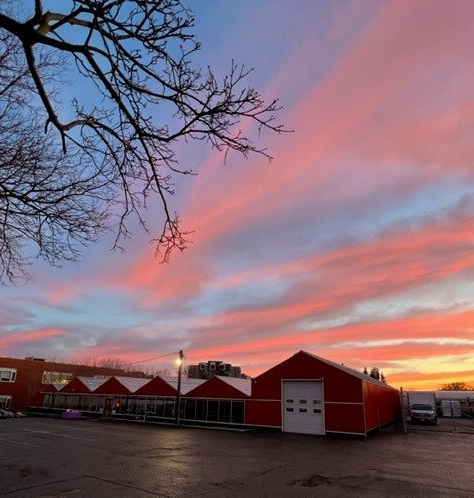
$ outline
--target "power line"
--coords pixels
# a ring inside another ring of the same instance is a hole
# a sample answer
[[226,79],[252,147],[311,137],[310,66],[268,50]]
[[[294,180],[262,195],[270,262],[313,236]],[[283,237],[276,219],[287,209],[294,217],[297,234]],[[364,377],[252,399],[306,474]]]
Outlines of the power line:
[[137,364],[153,360],[165,357],[178,355],[179,352],[174,352],[172,353],[166,354],[158,356],[153,357],[146,359],[130,363],[133,364]]

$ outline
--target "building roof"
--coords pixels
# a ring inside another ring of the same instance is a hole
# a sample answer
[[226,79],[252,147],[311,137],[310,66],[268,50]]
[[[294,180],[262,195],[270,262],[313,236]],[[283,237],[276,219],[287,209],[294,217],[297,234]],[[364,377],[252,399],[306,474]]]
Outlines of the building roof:
[[140,396],[144,395],[147,396],[168,396],[175,397],[177,392],[175,388],[171,386],[168,382],[161,377],[158,375],[148,381],[146,384],[137,390],[134,394]]
[[250,397],[251,395],[251,389],[252,383],[251,379],[240,378],[223,376],[214,376],[246,395]]
[[349,367],[340,364],[319,356],[309,353],[305,351],[301,350],[300,353],[303,353],[315,358],[322,362],[323,362],[353,376],[354,376],[364,381],[378,385],[388,388],[395,389],[391,386],[370,376]]
[[91,392],[93,391],[105,382],[110,378],[110,376],[100,377],[95,377],[77,376],[78,380]]
[[133,377],[119,376],[113,376],[118,381],[127,389],[128,389],[130,393],[133,393],[148,383],[152,379],[137,378]]
[[[181,394],[186,394],[200,385],[207,381],[205,379],[189,378],[182,378],[181,383]],[[162,377],[165,381],[175,389],[177,389],[178,381],[178,377]]]

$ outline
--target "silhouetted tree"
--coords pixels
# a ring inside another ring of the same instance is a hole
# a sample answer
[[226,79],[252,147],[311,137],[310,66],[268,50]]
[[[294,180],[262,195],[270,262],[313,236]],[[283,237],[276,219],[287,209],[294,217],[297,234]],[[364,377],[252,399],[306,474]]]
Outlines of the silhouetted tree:
[[380,381],[386,384],[387,384],[387,381],[385,375],[382,373],[380,373]]
[[368,370],[366,366],[364,366],[363,373],[364,375],[368,375]]
[[[133,212],[145,228],[142,210],[153,195],[162,202],[164,219],[163,229],[154,240],[165,262],[174,248],[186,249],[186,232],[181,231],[178,215],[172,213],[168,205],[168,195],[173,194],[172,173],[190,174],[192,168],[179,168],[175,154],[175,146],[182,141],[202,140],[219,150],[268,155],[265,149],[255,145],[237,125],[245,119],[259,128],[282,131],[282,126],[274,123],[274,113],[279,109],[276,100],[266,103],[255,89],[244,85],[250,70],[232,63],[228,75],[219,80],[209,68],[205,71],[193,68],[189,59],[201,47],[190,31],[194,23],[193,13],[178,0],[72,0],[68,2],[51,2],[59,11],[46,11],[47,0],[34,0],[34,7],[28,11],[29,2],[5,0],[0,7],[0,36],[9,44],[16,44],[21,76],[32,85],[43,111],[43,129],[53,128],[61,149],[72,160],[72,179],[79,171],[82,164],[93,188],[103,184],[104,194],[98,198],[110,204],[109,188],[115,189],[115,202],[121,202],[121,208],[114,248],[121,248],[122,240],[130,236],[126,221]],[[62,88],[57,85],[61,72],[71,79],[83,79],[98,90],[100,98],[92,99],[86,91],[77,93],[69,108],[60,102]],[[51,161],[42,167],[53,174],[47,180],[63,189],[56,202],[70,203],[67,210],[74,213],[74,205],[81,197],[61,185],[59,171],[51,168],[61,159],[55,150]],[[66,250],[44,249],[44,239],[36,237],[35,241],[50,262],[60,259],[70,259],[78,255],[69,246],[67,239],[79,237],[74,226],[65,225]],[[85,208],[84,241],[93,239],[101,221],[89,228],[89,206]],[[58,54],[61,58],[47,75],[41,68],[43,58]],[[18,72],[4,74],[8,88],[19,86]],[[30,179],[20,177],[27,192],[42,192],[41,187],[30,187]],[[17,235],[16,244],[22,245],[26,229],[22,228]],[[85,188],[80,176],[74,186]],[[12,198],[8,192],[1,202],[8,203]],[[41,129],[39,120],[30,124],[37,130]],[[20,207],[20,215],[30,207],[27,203]],[[88,182],[84,196],[91,195]]]
[[380,372],[378,368],[376,367],[372,367],[370,371],[370,377],[371,377],[377,380],[380,380]]
[[[93,171],[89,155],[74,147],[65,157],[51,134],[42,132],[37,113],[35,90],[20,52],[20,43],[0,29],[0,283],[14,282],[19,278],[27,276],[26,266],[33,257],[41,257],[53,264],[78,258],[81,245],[96,240],[96,235],[105,228],[107,206],[111,193],[106,181]],[[51,73],[58,61],[42,55],[37,64],[48,83],[54,79]]]
[[447,391],[465,391],[474,390],[474,386],[469,385],[467,382],[461,381],[456,381],[458,382],[454,382],[443,384],[443,385],[440,389],[440,390]]

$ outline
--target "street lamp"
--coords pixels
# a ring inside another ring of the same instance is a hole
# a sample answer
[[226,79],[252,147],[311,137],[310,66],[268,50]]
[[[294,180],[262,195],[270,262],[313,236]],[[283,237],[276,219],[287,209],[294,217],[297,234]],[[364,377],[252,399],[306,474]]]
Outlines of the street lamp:
[[176,426],[179,426],[179,422],[181,394],[181,387],[182,369],[183,361],[184,357],[183,350],[179,350],[178,357],[176,363],[178,367],[178,376],[177,391],[175,411]]

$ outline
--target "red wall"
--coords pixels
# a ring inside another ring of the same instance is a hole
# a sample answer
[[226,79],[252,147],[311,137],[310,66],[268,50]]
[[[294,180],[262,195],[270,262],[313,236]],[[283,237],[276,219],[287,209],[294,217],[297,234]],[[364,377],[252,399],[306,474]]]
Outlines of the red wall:
[[224,381],[215,376],[213,377],[186,394],[187,397],[213,398],[230,399],[244,399],[249,398],[245,394],[238,390]]
[[398,390],[388,387],[381,386],[365,381],[363,386],[365,410],[365,427],[367,431],[400,419],[400,399]]
[[245,424],[256,425],[274,426],[279,427],[281,426],[281,401],[269,401],[248,399],[245,403]]
[[347,404],[325,403],[325,427],[326,431],[344,432],[348,433],[365,434],[364,417],[364,408],[363,404]]
[[328,364],[321,361],[307,353],[300,351],[288,359],[272,368],[254,379],[252,383],[252,399],[270,399],[281,400],[281,383],[282,379],[324,379],[324,397],[325,401],[362,402],[362,381],[355,377]]
[[73,379],[59,391],[62,393],[73,393],[88,394],[91,392],[77,377]]
[[177,392],[172,386],[158,376],[152,379],[146,384],[137,390],[133,395],[142,396],[167,396],[172,397],[176,396]]

